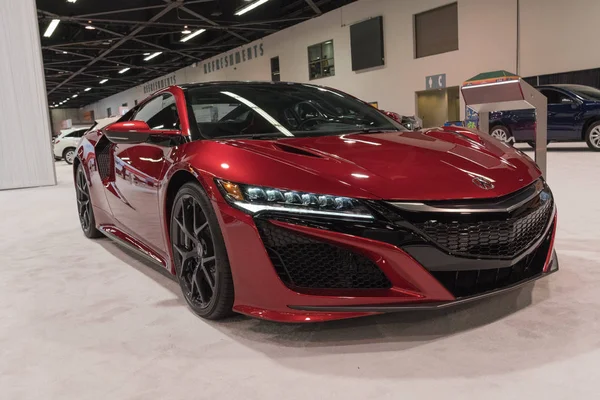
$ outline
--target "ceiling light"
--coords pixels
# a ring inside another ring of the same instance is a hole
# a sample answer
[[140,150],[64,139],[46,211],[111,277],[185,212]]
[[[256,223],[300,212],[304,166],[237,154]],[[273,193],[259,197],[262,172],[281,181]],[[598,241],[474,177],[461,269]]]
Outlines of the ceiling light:
[[235,15],[239,16],[244,14],[267,2],[269,0],[258,0],[253,3],[249,4],[249,5],[242,8],[236,12],[235,11]]
[[93,88],[89,87],[83,90],[86,91],[86,92],[91,90]]
[[198,30],[193,33],[189,34],[189,35],[182,38],[181,41],[181,42],[185,42],[193,38],[206,31],[206,29],[202,29]]
[[67,51],[63,51],[62,54],[67,54]]
[[96,28],[90,25],[86,25],[85,28],[86,29],[90,30],[94,30]]
[[156,52],[144,58],[145,61],[148,61],[156,57],[161,54],[163,53],[161,52]]
[[190,34],[192,31],[188,29],[186,29],[182,31],[182,34]]
[[102,80],[98,83],[102,84],[106,83],[108,80],[109,79],[104,79]]
[[130,67],[127,67],[119,71],[119,74],[122,74],[128,71],[129,69],[130,71]]
[[43,36],[45,37],[49,37],[51,36],[58,25],[60,21],[59,19],[53,19],[48,26],[48,27]]
[[70,3],[74,3],[78,0],[68,0],[66,1]]
[[78,94],[74,94],[76,95],[71,96],[71,98],[74,98],[78,97]]
[[152,53],[146,52],[148,53],[143,53],[144,56],[147,56],[151,54]]

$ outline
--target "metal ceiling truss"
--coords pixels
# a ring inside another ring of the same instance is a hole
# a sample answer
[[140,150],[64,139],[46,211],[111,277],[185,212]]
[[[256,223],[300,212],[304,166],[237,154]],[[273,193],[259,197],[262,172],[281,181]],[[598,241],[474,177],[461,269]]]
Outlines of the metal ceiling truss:
[[[64,25],[62,37],[42,38],[42,45],[49,103],[53,104],[79,94],[62,107],[82,106],[112,94],[157,78],[184,67],[250,42],[289,26],[314,17],[355,0],[273,0],[260,7],[262,12],[249,13],[242,18],[236,17],[233,12],[245,3],[240,0],[168,0],[120,1],[127,7],[119,8],[119,0],[103,0],[102,4],[94,2],[76,4],[78,13],[68,14],[62,0],[37,0],[41,34],[51,19],[59,19]],[[183,29],[194,31],[204,28],[207,32],[197,41],[181,43]],[[165,53],[148,61],[143,59],[153,52]],[[124,75],[118,74],[123,68],[130,68]],[[110,79],[107,83],[100,85],[100,79]],[[216,16],[217,20],[209,19],[208,14]],[[85,92],[89,86],[94,90]]]

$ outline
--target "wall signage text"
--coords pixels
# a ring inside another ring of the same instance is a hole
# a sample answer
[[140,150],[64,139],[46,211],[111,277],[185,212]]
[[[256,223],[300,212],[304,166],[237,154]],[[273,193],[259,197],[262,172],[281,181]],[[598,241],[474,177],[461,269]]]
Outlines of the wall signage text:
[[263,43],[259,43],[235,50],[229,54],[224,55],[209,61],[203,64],[204,73],[206,74],[240,64],[263,56],[264,54],[264,50]]
[[176,77],[174,73],[165,77],[144,84],[143,89],[144,94],[152,93],[158,90],[172,85],[176,85]]

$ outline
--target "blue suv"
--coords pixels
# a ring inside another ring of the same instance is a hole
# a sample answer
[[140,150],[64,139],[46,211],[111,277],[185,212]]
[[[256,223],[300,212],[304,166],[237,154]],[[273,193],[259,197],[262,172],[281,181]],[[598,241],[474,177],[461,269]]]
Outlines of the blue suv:
[[[585,141],[590,149],[600,152],[600,90],[592,87],[580,85],[544,85],[536,88],[548,98],[548,113],[547,136],[548,142],[568,142]],[[535,134],[535,113],[534,109],[523,110],[491,112],[489,118],[489,134],[508,143],[515,142],[526,142],[533,146]]]

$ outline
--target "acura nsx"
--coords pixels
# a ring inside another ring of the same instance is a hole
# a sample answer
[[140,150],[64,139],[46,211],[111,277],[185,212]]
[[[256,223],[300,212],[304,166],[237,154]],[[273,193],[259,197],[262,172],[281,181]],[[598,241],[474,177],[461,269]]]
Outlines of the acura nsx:
[[91,238],[107,236],[175,274],[189,307],[200,317],[219,320],[236,312],[263,319],[290,322],[322,321],[412,309],[439,309],[499,293],[543,277],[559,269],[553,246],[556,227],[556,208],[551,191],[534,162],[523,153],[487,135],[456,126],[411,131],[368,104],[336,89],[297,83],[216,82],[168,87],[154,94],[112,124],[86,133],[79,143],[73,165],[79,218],[84,234]]

